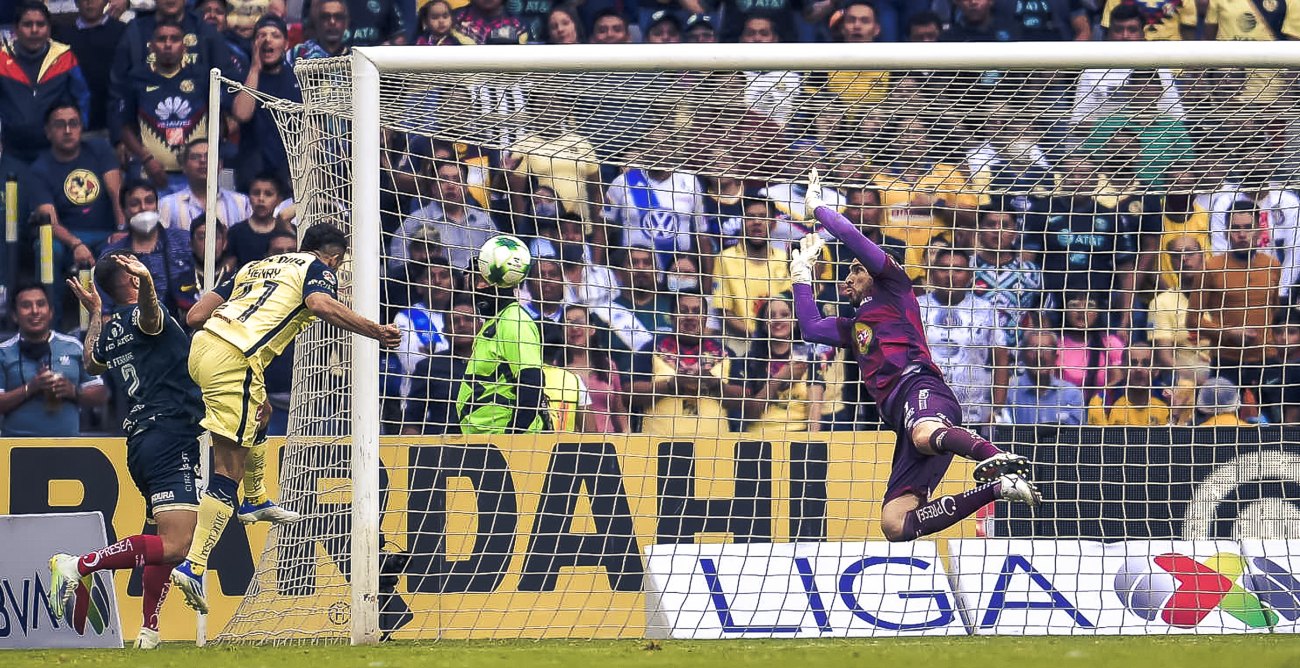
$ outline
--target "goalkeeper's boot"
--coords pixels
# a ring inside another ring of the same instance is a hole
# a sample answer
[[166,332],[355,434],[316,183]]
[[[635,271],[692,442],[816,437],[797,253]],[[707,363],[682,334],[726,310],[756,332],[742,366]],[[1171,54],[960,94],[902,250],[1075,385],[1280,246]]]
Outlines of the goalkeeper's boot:
[[48,597],[51,611],[56,618],[63,618],[68,604],[72,602],[76,593],[77,589],[83,578],[78,569],[78,557],[68,554],[59,553],[52,556],[49,562],[51,576]]
[[208,605],[205,597],[203,582],[200,576],[195,574],[193,565],[186,559],[176,566],[169,575],[170,582],[183,593],[186,605],[202,614],[208,614]]
[[999,495],[1002,500],[1011,501],[1019,501],[1027,504],[1032,507],[1040,504],[1042,500],[1041,494],[1033,483],[1017,474],[1009,474],[999,478]]
[[238,510],[238,518],[242,523],[249,524],[257,522],[269,522],[275,525],[287,524],[298,521],[302,517],[299,513],[286,509],[269,499],[257,504],[245,499],[241,504]]
[[1009,452],[1001,452],[980,462],[974,468],[973,477],[978,482],[991,482],[1007,475],[1015,475],[1023,477],[1028,477],[1032,469],[1032,465],[1029,459],[1023,456]]
[[160,643],[160,631],[142,627],[135,641],[134,648],[143,650],[156,649]]

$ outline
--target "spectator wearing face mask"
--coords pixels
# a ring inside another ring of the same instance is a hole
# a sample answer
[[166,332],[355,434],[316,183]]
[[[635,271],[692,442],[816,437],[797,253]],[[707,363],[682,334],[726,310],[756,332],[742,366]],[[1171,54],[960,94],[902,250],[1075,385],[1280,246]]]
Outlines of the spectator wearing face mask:
[[[115,250],[129,250],[150,270],[161,305],[175,316],[180,317],[182,300],[187,303],[192,299],[182,296],[182,288],[191,282],[194,275],[189,232],[176,228],[163,228],[159,214],[157,192],[150,184],[140,181],[126,185],[121,196],[121,206],[128,219],[128,236],[106,244],[101,257]],[[104,302],[107,306],[111,301],[105,297]]]

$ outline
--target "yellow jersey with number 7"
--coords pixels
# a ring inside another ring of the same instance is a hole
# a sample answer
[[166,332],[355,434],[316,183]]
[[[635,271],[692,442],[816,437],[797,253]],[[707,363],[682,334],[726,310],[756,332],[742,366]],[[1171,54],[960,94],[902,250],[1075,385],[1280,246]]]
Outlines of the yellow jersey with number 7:
[[333,272],[312,253],[288,253],[253,262],[240,269],[234,278],[215,289],[227,301],[216,309],[204,326],[205,330],[229,343],[243,353],[251,367],[260,371],[285,349],[293,339],[316,319],[304,302],[307,296],[319,292],[335,298],[337,291],[337,280]]

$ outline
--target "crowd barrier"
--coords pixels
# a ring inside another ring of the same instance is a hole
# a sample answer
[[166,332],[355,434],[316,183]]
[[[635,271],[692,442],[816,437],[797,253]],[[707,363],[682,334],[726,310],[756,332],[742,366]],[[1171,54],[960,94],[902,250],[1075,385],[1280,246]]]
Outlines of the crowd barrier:
[[[1300,555],[1300,542],[1217,542],[1226,530],[1259,537],[1300,536],[1295,522],[1299,468],[1276,469],[1298,453],[1290,432],[1257,429],[1251,436],[1196,430],[1151,430],[1149,446],[1134,431],[1080,429],[1076,438],[1016,438],[1037,461],[1048,503],[1031,515],[1003,509],[987,525],[965,521],[933,541],[904,546],[883,544],[877,523],[894,440],[892,433],[838,433],[804,441],[575,436],[505,437],[385,437],[380,445],[385,479],[384,540],[413,556],[397,593],[424,620],[413,625],[441,638],[681,636],[690,627],[697,637],[771,636],[945,633],[1118,633],[1142,619],[1151,632],[1150,605],[1116,613],[1115,580],[1129,555],[1146,559],[1150,573],[1159,575],[1160,554],[1179,554],[1220,573],[1261,601],[1295,595],[1292,554]],[[121,439],[31,440],[0,442],[0,514],[103,512],[108,541],[146,529],[143,502],[130,481]],[[277,567],[257,585],[276,589],[275,607],[319,595],[318,582],[337,582],[348,547],[348,471],[317,468],[292,480],[293,488],[311,490],[292,504],[315,519],[284,529],[276,545]],[[221,629],[250,585],[268,535],[265,526],[231,523],[214,552],[209,588],[211,632]],[[139,625],[139,574],[114,578],[124,630]],[[194,638],[194,616],[173,596],[164,610],[164,638]],[[347,632],[346,601],[315,621],[322,630]],[[956,462],[939,494],[969,487],[969,465]],[[786,578],[773,592],[738,581],[758,571]],[[1195,631],[1253,630],[1216,618],[1188,627]],[[665,607],[701,611],[688,625],[664,615]],[[1278,610],[1273,630],[1290,630],[1295,620]],[[1070,581],[1085,557],[1094,579]],[[1245,560],[1236,572],[1226,566],[1222,553]],[[772,595],[799,604],[790,610],[769,603]],[[277,480],[278,463],[270,462],[269,479]],[[984,525],[997,540],[978,537]],[[1224,600],[1241,598],[1229,586]],[[1164,569],[1175,582],[1183,571]]]

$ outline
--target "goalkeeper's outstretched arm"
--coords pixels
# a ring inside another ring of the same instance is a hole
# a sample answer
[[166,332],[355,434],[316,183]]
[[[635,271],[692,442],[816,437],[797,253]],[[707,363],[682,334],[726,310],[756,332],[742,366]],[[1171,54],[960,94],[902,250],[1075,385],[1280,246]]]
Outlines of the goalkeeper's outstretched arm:
[[815,217],[833,237],[846,245],[851,252],[863,265],[871,275],[875,276],[885,269],[889,260],[888,255],[876,244],[869,239],[849,221],[843,216],[829,207],[822,205],[813,210]]
[[822,192],[819,175],[815,168],[808,173],[805,206],[833,237],[846,245],[851,252],[871,275],[875,276],[884,270],[890,260],[881,248],[869,239],[849,221],[837,212],[825,205],[821,198]]
[[802,336],[806,341],[838,346],[841,342],[836,318],[822,316],[817,306],[812,287],[813,266],[823,249],[824,242],[816,233],[810,233],[801,240],[799,246],[791,251],[790,272],[793,284],[794,308]]

